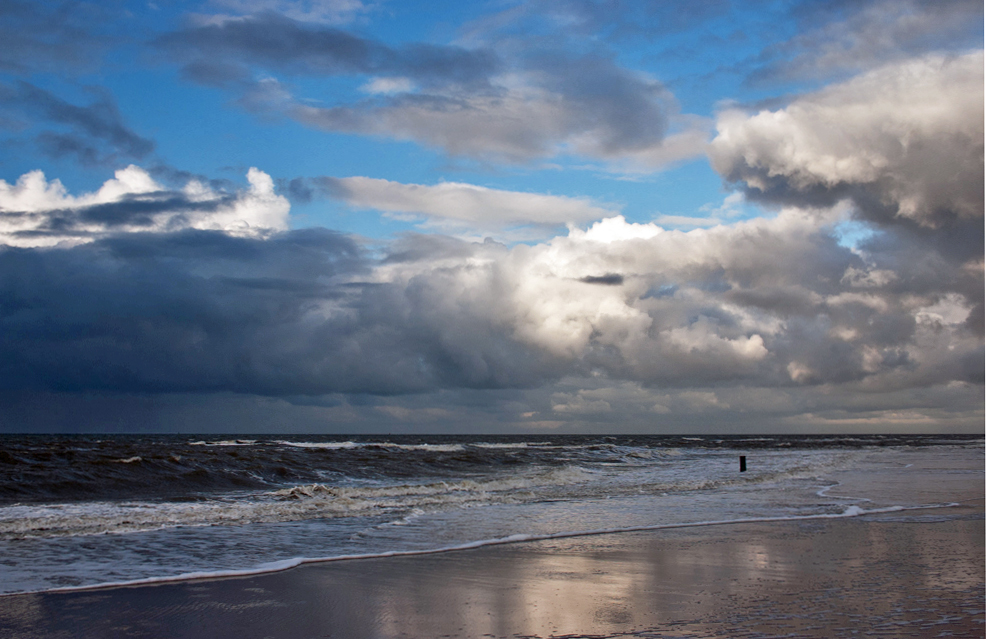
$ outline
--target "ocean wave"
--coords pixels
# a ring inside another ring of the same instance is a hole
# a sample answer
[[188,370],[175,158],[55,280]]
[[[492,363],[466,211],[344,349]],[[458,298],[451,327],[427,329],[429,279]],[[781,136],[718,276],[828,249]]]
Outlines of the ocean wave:
[[375,487],[329,486],[322,484],[302,485],[271,492],[273,496],[289,499],[314,498],[376,499],[382,497],[444,494],[463,492],[479,494],[532,489],[545,486],[580,483],[588,480],[592,475],[585,470],[577,467],[566,467],[532,475],[480,480],[468,479],[457,481],[442,481],[424,484],[405,484]]
[[334,442],[298,442],[275,440],[274,444],[296,448],[309,449],[336,450],[343,450],[363,447],[367,444],[361,443],[357,443],[352,441]]
[[441,508],[472,506],[532,500],[536,491],[553,486],[569,485],[588,481],[593,475],[581,468],[567,467],[542,472],[495,478],[372,486],[331,486],[323,484],[298,485],[279,490],[197,502],[94,502],[71,504],[23,505],[0,508],[0,539],[121,534],[183,526],[238,525],[295,521]]
[[518,449],[537,448],[550,447],[553,445],[549,442],[527,442],[505,443],[491,443],[479,442],[472,445],[478,448],[493,449]]
[[202,440],[189,442],[189,445],[200,446],[216,446],[220,447],[243,446],[251,446],[257,444],[257,440],[239,440],[231,440],[209,441],[209,442]]
[[483,436],[380,437],[362,436],[260,436],[247,438],[195,436],[120,437],[0,436],[0,503],[54,503],[121,499],[138,500],[200,500],[237,491],[265,491],[309,483],[378,480],[388,483],[489,475],[508,470],[577,465],[585,467],[630,468],[720,454],[769,455],[786,449],[794,453],[806,450],[864,450],[873,448],[943,446],[982,448],[982,437],[917,436],[789,437],[766,436],[724,437],[635,436],[606,437],[541,435],[535,438]]
[[[308,472],[320,480],[296,482],[276,488],[246,490],[177,501],[173,499],[77,502],[0,507],[0,539],[127,533],[181,526],[241,525],[394,513],[398,518],[411,509],[437,509],[539,500],[602,499],[640,493],[661,494],[717,490],[724,487],[759,484],[798,477],[812,477],[846,462],[859,453],[851,451],[816,453],[810,456],[762,456],[747,473],[736,473],[729,454],[706,455],[701,462],[667,454],[667,449],[604,446],[583,463],[544,467],[530,466],[492,468],[481,459],[466,466],[471,471],[444,478],[435,476],[395,482],[394,478],[356,478],[336,470],[318,469]],[[245,465],[242,472],[258,487],[266,483],[256,468],[268,473],[277,470],[277,460],[262,459],[262,466]],[[186,483],[215,481],[209,469],[200,467],[185,471],[180,480]],[[115,466],[141,467],[165,464],[163,470],[180,466],[174,455],[167,462],[127,459]]]
[[[473,476],[403,482],[356,480],[345,477],[332,477],[332,483],[298,483],[273,490],[244,492],[194,501],[134,501],[28,505],[0,508],[0,539],[128,533],[180,526],[237,525],[295,521],[393,513],[398,518],[415,509],[429,510],[560,499],[601,499],[639,493],[662,494],[709,491],[736,486],[763,484],[792,478],[811,477],[844,464],[858,453],[850,452],[815,454],[807,461],[797,458],[762,458],[762,468],[738,474],[724,456],[706,459],[704,469],[674,459],[662,462],[662,451],[642,451],[637,465],[604,461],[587,466],[573,464],[551,468],[527,468],[521,472],[499,472]],[[625,458],[634,451],[616,451]]]
[[389,442],[321,442],[274,441],[279,445],[297,448],[322,449],[334,450],[360,448],[375,448],[410,451],[456,452],[466,450],[462,444],[401,444]]

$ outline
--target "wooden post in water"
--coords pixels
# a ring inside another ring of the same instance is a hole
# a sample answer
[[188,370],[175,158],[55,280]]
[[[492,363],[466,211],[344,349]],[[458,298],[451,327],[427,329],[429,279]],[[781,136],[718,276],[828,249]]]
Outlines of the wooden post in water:
[[740,472],[744,472],[747,470],[746,465],[746,456],[740,456],[739,460],[740,468]]

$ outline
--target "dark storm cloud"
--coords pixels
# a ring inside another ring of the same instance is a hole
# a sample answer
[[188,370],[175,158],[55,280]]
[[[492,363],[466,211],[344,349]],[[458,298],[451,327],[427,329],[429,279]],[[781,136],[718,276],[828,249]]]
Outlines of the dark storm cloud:
[[442,317],[442,291],[434,285],[359,284],[370,264],[355,243],[331,231],[311,229],[283,234],[266,241],[230,237],[222,233],[189,231],[173,234],[129,234],[68,249],[46,251],[7,248],[0,251],[0,386],[7,389],[110,390],[129,392],[230,391],[263,395],[316,395],[339,391],[381,394],[418,392],[442,386],[479,388],[536,384],[545,370],[537,355],[499,335],[480,317]]
[[290,388],[289,380],[298,375],[298,367],[278,375],[275,362],[267,360],[286,356],[276,350],[291,341],[290,327],[297,322],[306,304],[339,296],[317,280],[359,268],[359,251],[352,243],[330,232],[298,232],[268,243],[232,238],[222,233],[189,232],[172,235],[129,235],[66,250],[50,251],[7,249],[0,253],[4,365],[0,377],[5,388],[42,387],[61,390],[106,389],[157,391],[234,389],[265,393]]
[[[598,242],[591,230],[530,247],[472,243],[436,235],[407,235],[374,259],[349,238],[320,228],[270,235],[266,240],[233,237],[220,232],[128,233],[65,249],[0,249],[0,391],[161,393],[229,392],[278,397],[320,396],[334,393],[381,396],[461,389],[537,389],[567,377],[598,373],[647,388],[729,387],[739,384],[784,388],[800,385],[867,383],[872,390],[978,382],[974,363],[982,353],[981,335],[968,332],[972,290],[980,275],[941,261],[905,268],[872,243],[866,262],[817,228],[808,217],[785,215],[774,220],[613,242]],[[570,411],[600,409],[603,399],[572,398],[558,404]],[[664,286],[672,293],[657,297],[647,294]]]
[[425,86],[436,84],[483,85],[499,65],[498,57],[489,50],[470,50],[459,47],[413,43],[397,48],[335,28],[298,22],[274,13],[264,13],[244,18],[227,20],[221,23],[190,27],[161,37],[155,43],[176,59],[183,61],[186,76],[200,83],[219,84],[240,80],[249,75],[247,63],[290,74],[323,76],[361,74],[405,76]]
[[623,284],[624,280],[623,276],[619,274],[605,274],[607,275],[595,276],[586,276],[579,279],[583,283],[615,286]]
[[[40,231],[51,231],[56,234],[60,235],[70,232],[74,228],[94,223],[111,232],[114,227],[131,225],[149,227],[158,224],[157,216],[162,213],[181,211],[187,213],[209,213],[231,205],[237,200],[235,195],[226,195],[205,201],[193,201],[180,192],[159,192],[132,196],[124,196],[118,201],[90,205],[72,209],[51,211],[47,213],[49,219]],[[184,226],[183,221],[172,220],[176,227]],[[5,212],[7,216],[12,214]]]
[[100,88],[88,88],[95,100],[85,106],[75,105],[44,89],[23,81],[18,81],[9,86],[0,85],[0,107],[43,126],[58,125],[66,127],[69,132],[44,130],[36,137],[36,141],[42,151],[55,159],[72,154],[83,164],[111,163],[126,159],[142,159],[154,150],[154,142],[138,135],[124,124],[123,117],[109,92]]

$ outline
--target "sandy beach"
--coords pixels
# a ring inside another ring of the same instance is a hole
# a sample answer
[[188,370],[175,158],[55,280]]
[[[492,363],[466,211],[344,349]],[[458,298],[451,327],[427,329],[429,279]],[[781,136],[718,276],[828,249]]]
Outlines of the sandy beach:
[[53,637],[229,637],[246,638],[521,637],[982,637],[984,632],[984,505],[980,498],[953,508],[834,520],[726,525],[595,536],[514,544],[434,555],[346,561],[307,565],[283,572],[251,577],[72,592],[15,595],[0,598],[0,636],[6,638]]

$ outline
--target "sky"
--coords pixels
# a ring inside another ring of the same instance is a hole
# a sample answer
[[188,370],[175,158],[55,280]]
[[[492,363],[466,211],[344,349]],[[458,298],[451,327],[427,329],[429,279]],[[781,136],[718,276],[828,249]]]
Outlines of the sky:
[[0,0],[0,384],[0,432],[461,433],[983,433],[984,424],[984,15],[980,0],[533,0],[529,1],[247,0],[48,2]]

